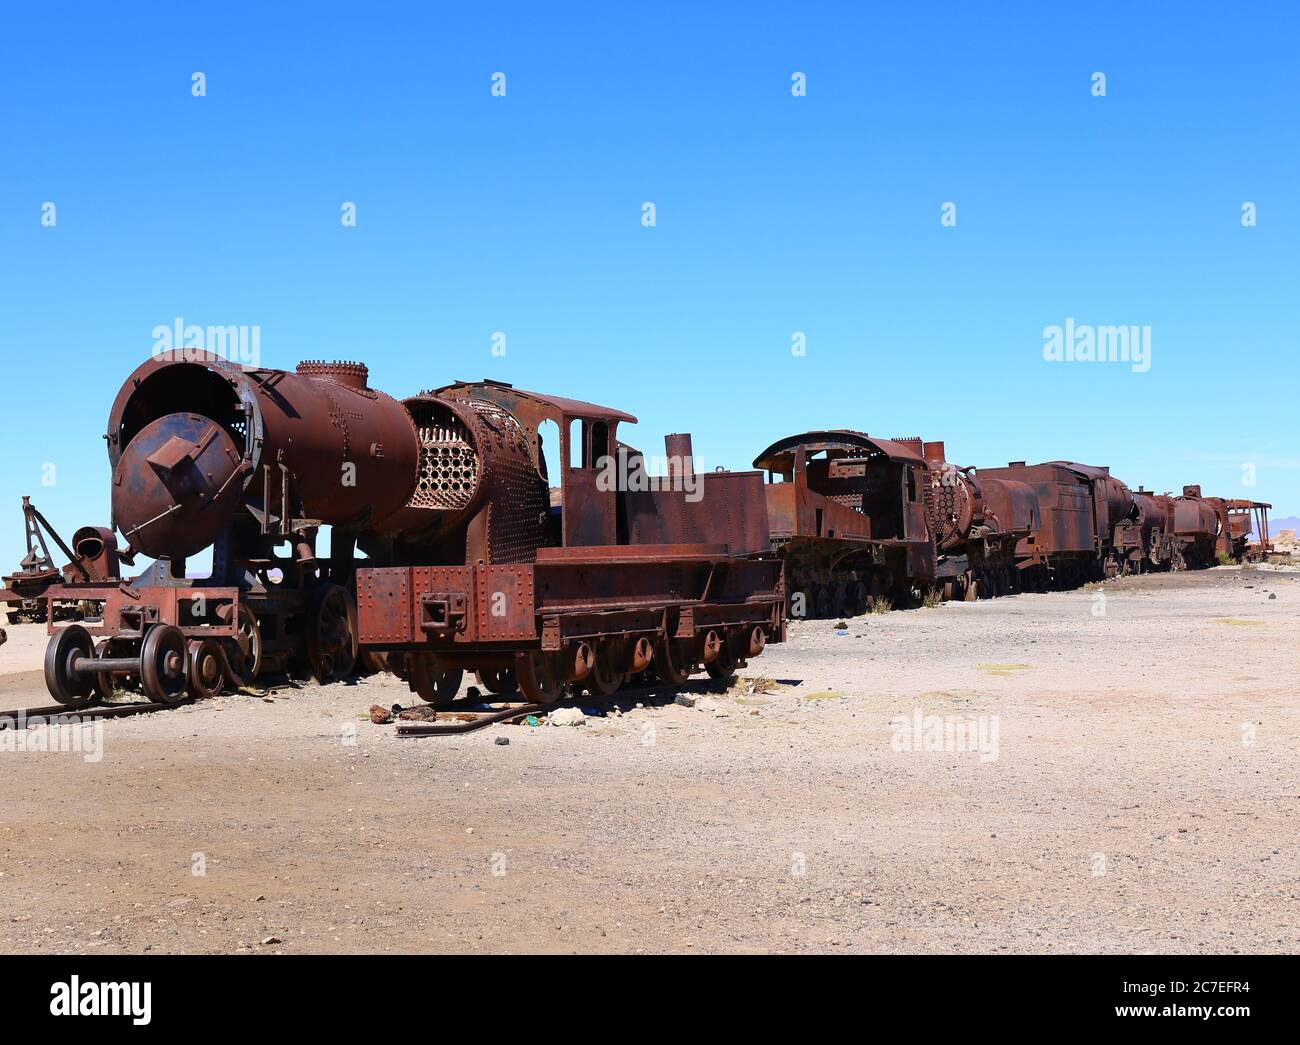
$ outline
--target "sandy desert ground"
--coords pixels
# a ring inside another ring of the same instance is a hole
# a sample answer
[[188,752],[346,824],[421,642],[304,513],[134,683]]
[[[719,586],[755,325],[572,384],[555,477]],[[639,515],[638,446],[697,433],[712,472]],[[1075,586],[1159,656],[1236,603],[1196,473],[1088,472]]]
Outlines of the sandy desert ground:
[[[695,708],[672,703],[670,693],[574,727],[497,726],[462,738],[400,739],[365,716],[370,704],[411,703],[404,686],[387,676],[332,686],[307,685],[103,723],[101,754],[0,749],[0,950],[7,952],[1217,952],[1300,951],[1300,692],[1300,572],[1220,568],[1202,573],[1123,579],[1090,591],[1035,595],[854,618],[842,635],[828,622],[802,622],[741,674],[780,682],[772,692],[699,693]],[[44,628],[22,625],[0,651],[0,708],[49,703],[38,675]],[[984,750],[959,750],[967,723]]]

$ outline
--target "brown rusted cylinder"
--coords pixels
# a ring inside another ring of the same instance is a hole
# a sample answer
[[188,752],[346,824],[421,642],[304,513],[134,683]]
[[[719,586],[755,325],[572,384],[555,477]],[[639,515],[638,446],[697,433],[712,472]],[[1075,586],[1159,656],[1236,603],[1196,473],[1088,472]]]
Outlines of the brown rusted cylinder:
[[665,444],[668,462],[668,476],[673,477],[679,477],[685,474],[694,474],[692,438],[689,433],[676,433],[665,436]]
[[752,657],[756,657],[760,655],[765,647],[767,640],[767,635],[763,628],[759,627],[755,627],[750,634],[749,642],[748,655]]
[[1112,476],[1096,479],[1098,488],[1102,490],[1104,500],[1107,506],[1109,527],[1112,529],[1129,516],[1133,507],[1133,495],[1128,486],[1120,480]]
[[160,354],[140,366],[127,380],[112,407],[107,435],[113,472],[113,522],[133,547],[155,558],[181,558],[205,547],[228,526],[242,501],[254,502],[276,517],[296,514],[328,524],[359,528],[381,525],[408,502],[419,470],[420,448],[412,418],[397,400],[367,388],[362,364],[305,364],[302,373],[246,369],[209,353],[186,352]]
[[946,449],[944,441],[928,441],[923,444],[922,457],[933,468],[941,467],[946,461]]

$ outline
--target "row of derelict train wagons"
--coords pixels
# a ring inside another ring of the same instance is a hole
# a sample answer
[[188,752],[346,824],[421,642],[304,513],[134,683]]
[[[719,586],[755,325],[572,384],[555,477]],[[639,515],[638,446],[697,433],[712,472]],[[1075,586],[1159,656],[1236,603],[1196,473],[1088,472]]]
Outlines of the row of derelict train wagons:
[[[275,672],[338,680],[358,670],[392,670],[424,700],[445,706],[471,670],[485,690],[545,703],[577,690],[605,696],[630,683],[678,685],[700,669],[721,681],[785,635],[788,617],[836,617],[936,598],[964,599],[1073,586],[1121,573],[1201,567],[1268,552],[1266,504],[1202,496],[1195,485],[1174,496],[1132,489],[1102,468],[1060,461],[977,470],[948,464],[942,443],[877,438],[851,430],[813,431],[780,439],[757,456],[753,471],[694,471],[689,435],[667,437],[667,475],[650,479],[645,455],[618,439],[623,412],[491,381],[456,383],[400,401],[370,388],[364,364],[305,362],[292,371],[246,367],[189,350],[154,357],[135,370],[115,397],[105,438],[111,467],[112,527],[83,526],[66,545],[25,498],[28,554],[0,597],[47,620],[46,686],[61,705],[86,706],[125,686],[162,703],[207,696]],[[186,562],[211,550],[211,576],[187,577]],[[123,576],[138,557],[152,561],[138,576]],[[46,534],[69,560],[56,569]],[[543,428],[558,434],[558,446],[543,446]],[[73,624],[57,619],[67,607],[79,608]]]

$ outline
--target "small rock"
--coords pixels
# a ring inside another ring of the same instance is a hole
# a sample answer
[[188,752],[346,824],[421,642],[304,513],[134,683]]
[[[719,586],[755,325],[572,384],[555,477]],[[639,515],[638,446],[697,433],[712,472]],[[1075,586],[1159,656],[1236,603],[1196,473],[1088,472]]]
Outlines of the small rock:
[[712,712],[718,710],[719,706],[718,702],[711,698],[705,697],[697,702],[695,705],[698,710],[705,712]]
[[498,746],[506,746],[510,744],[510,739],[505,736],[496,736],[494,743]]
[[401,711],[398,715],[399,719],[411,721],[432,721],[436,720],[436,711],[431,705],[418,705]]
[[1275,593],[1270,593],[1269,595],[1269,599],[1274,601],[1277,597]]
[[548,723],[553,726],[580,726],[585,724],[586,718],[580,708],[560,708],[548,715]]
[[262,945],[267,946],[281,944],[282,940],[278,937],[274,936],[269,936],[261,941]]
[[675,703],[682,706],[690,708],[695,706],[697,702],[697,698],[691,694],[683,693],[678,693],[675,698]]
[[392,714],[390,710],[379,705],[372,705],[370,709],[370,719],[372,723],[377,725],[389,723],[392,719]]

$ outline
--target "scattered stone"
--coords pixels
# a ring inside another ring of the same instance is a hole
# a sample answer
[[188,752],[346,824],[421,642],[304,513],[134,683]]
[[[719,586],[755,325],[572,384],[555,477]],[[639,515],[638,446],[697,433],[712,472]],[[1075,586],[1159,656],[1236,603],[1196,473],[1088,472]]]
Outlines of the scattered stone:
[[372,723],[379,725],[389,723],[392,719],[392,714],[390,710],[379,705],[372,705],[370,709],[370,719]]
[[496,736],[494,743],[498,746],[506,746],[510,744],[510,739],[505,736]]
[[547,720],[551,726],[581,726],[585,724],[586,718],[580,708],[561,708],[550,713]]
[[717,701],[709,697],[705,697],[697,702],[695,705],[698,710],[705,712],[713,712],[719,709],[719,705]]
[[1277,597],[1275,593],[1270,593],[1269,595],[1269,599],[1274,601]]
[[399,719],[410,721],[435,721],[437,717],[435,709],[429,705],[418,705],[413,707],[402,710],[398,715]]
[[688,708],[696,706],[697,698],[693,695],[685,693],[678,693],[675,698],[675,702],[680,705]]
[[269,936],[261,941],[262,945],[267,946],[280,944],[283,942],[278,936]]

